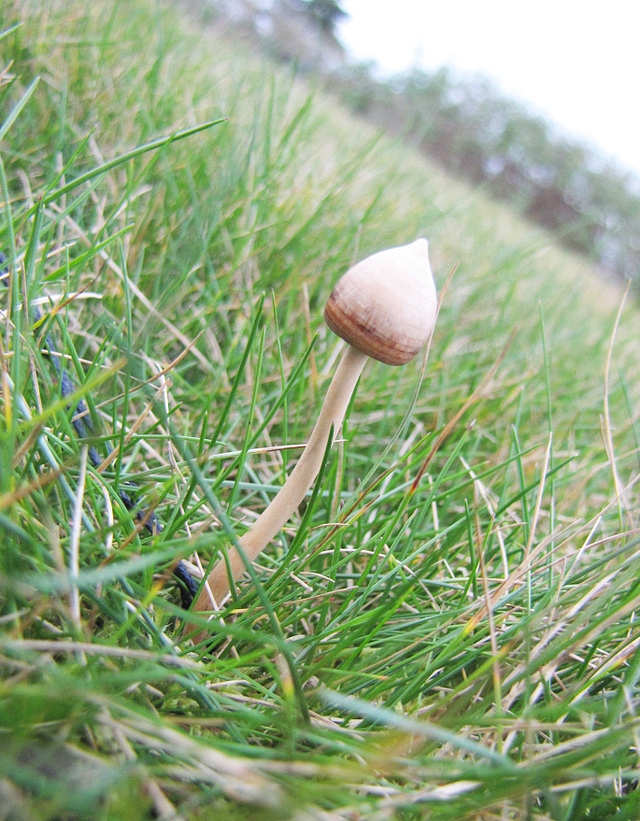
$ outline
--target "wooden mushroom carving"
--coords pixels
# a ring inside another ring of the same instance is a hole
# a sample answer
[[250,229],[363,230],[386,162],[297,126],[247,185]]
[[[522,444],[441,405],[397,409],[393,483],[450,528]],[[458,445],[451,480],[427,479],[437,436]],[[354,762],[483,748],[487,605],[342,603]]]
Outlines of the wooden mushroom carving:
[[[349,269],[337,283],[326,304],[324,315],[329,328],[348,343],[329,388],[319,416],[300,459],[277,495],[239,541],[248,560],[253,562],[290,518],[305,497],[319,470],[331,431],[337,434],[356,384],[368,357],[392,365],[402,365],[413,359],[430,337],[435,323],[437,308],[436,290],[429,262],[427,240],[420,239],[410,244],[390,249],[372,255]],[[231,584],[243,576],[245,565],[237,549],[229,550],[228,561],[220,560],[211,571],[193,609],[197,611],[218,610],[228,596]]]

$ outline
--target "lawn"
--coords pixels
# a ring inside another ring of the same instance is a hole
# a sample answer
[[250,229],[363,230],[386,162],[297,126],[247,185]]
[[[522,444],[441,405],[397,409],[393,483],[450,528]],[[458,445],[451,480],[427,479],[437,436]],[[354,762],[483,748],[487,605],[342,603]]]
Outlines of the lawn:
[[[617,820],[638,818],[638,673],[640,409],[638,305],[623,291],[483,194],[447,177],[419,156],[342,111],[307,80],[224,39],[174,5],[146,1],[4,0],[0,10],[0,246],[3,257],[0,423],[0,819],[242,819]],[[430,349],[402,368],[368,362],[337,441],[325,458],[314,489],[214,619],[185,610],[184,569],[196,579],[222,556],[273,498],[301,454],[344,345],[323,323],[323,306],[340,275],[359,259],[426,236],[441,305]]]

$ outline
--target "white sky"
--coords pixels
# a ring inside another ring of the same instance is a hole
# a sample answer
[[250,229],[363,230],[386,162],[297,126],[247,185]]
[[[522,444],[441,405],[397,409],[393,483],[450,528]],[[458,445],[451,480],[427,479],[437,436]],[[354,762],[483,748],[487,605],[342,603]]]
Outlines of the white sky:
[[338,36],[355,60],[375,60],[383,72],[395,73],[416,64],[430,69],[446,64],[468,72],[480,72],[495,79],[501,91],[527,102],[574,137],[587,141],[640,176],[640,2],[636,0],[484,0],[343,0],[342,5],[351,18],[339,27]]

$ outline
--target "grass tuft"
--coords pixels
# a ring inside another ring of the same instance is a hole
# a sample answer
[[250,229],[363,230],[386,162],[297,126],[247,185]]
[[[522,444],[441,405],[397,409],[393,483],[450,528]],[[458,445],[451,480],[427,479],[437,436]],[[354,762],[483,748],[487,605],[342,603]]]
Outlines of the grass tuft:
[[[5,0],[0,9],[0,245],[3,256],[0,416],[0,805],[6,818],[53,819],[346,819],[637,819],[640,530],[637,511],[640,462],[637,307],[591,269],[483,195],[445,177],[419,157],[336,109],[306,82],[194,26],[179,11],[148,0],[95,3]],[[208,623],[211,641],[194,647],[181,637],[206,625],[203,617],[184,613],[174,568],[184,560],[197,576],[256,517],[281,485],[306,440],[341,347],[320,319],[330,287],[353,260],[427,235],[440,293],[452,270],[428,359],[397,370],[372,362],[365,370],[341,435],[299,517],[288,524],[217,621]]]

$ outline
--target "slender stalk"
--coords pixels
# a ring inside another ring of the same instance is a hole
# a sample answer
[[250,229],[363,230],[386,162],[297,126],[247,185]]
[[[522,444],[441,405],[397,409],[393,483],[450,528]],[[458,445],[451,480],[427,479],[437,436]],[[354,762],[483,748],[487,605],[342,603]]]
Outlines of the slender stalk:
[[[341,425],[352,394],[367,359],[367,355],[349,346],[340,362],[330,385],[318,418],[301,458],[276,496],[251,527],[239,540],[247,559],[252,563],[277,534],[297,509],[309,490],[320,468],[331,430],[336,434]],[[245,563],[235,548],[229,551],[228,562],[222,559],[214,566],[194,607],[195,611],[214,610],[220,607],[230,592],[230,585],[241,577],[245,570]]]

